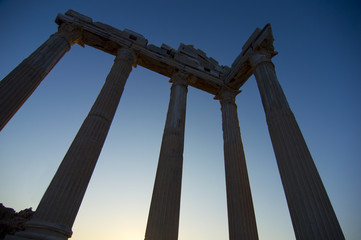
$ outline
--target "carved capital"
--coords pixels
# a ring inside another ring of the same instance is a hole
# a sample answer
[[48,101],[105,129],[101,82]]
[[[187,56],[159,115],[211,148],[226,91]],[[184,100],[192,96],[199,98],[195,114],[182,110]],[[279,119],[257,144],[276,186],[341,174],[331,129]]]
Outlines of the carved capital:
[[227,86],[225,86],[221,88],[221,89],[215,97],[214,99],[216,100],[220,100],[221,102],[221,104],[226,103],[235,104],[235,97],[242,91],[240,90],[236,90],[231,88]]
[[82,34],[83,30],[81,27],[75,26],[71,24],[61,24],[58,29],[58,33],[61,37],[65,39],[69,42],[70,46],[76,43],[84,47],[84,44],[82,40]]
[[274,41],[273,35],[271,30],[267,31],[266,32],[266,36],[260,41],[254,45],[253,52],[251,56],[249,57],[249,61],[252,67],[254,68],[259,64],[263,62],[271,62],[272,57],[273,57],[278,54],[277,53],[274,49],[273,43]]
[[269,62],[273,64],[271,60],[272,57],[273,56],[266,52],[255,52],[249,57],[249,61],[252,67],[255,68],[261,63],[265,62]]
[[129,62],[133,65],[134,64],[136,59],[136,55],[133,50],[132,50],[128,48],[121,48],[119,49],[118,49],[116,57],[114,61],[122,61]]
[[266,53],[272,56],[272,57],[276,55],[278,53],[274,51],[274,44],[273,46],[274,39],[272,31],[270,27],[270,25],[268,29],[269,30],[265,30],[265,36],[256,42],[253,47],[253,51],[255,52],[259,52]]
[[176,71],[178,72],[174,73],[170,81],[171,83],[172,81],[173,85],[181,85],[188,86],[189,78],[189,74],[186,73],[182,71]]

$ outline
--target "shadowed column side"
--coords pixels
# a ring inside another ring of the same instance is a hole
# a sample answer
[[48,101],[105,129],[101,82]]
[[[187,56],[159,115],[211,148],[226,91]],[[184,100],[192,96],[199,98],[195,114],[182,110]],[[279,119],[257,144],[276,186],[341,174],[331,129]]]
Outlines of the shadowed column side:
[[59,31],[53,35],[34,52],[22,62],[0,82],[0,130],[2,130],[7,123],[17,111],[31,95],[45,77],[70,48],[73,44],[81,41],[81,33],[80,29],[67,24],[64,24],[59,27]]
[[237,93],[233,90],[224,88],[217,98],[220,99],[222,114],[222,124],[224,144],[224,157],[226,181],[227,199],[228,215],[229,237],[230,240],[240,240],[244,239],[251,240],[258,240],[257,228],[253,204],[247,169],[243,146],[241,137],[237,112],[237,106],[235,103],[235,97]]
[[296,237],[299,240],[308,240],[312,239],[323,240],[341,240],[345,239],[338,221],[321,179],[312,158],[305,141],[277,78],[274,66],[271,60],[273,53],[271,45],[271,51],[264,49],[254,53],[250,60],[257,82],[265,112],[269,131],[278,165]]
[[164,130],[158,165],[151,203],[145,237],[145,240],[178,240],[179,218],[181,191],[183,158],[184,140],[187,88],[187,75],[179,72],[172,77],[172,84],[169,104],[166,122]]
[[73,234],[71,229],[79,209],[87,187],[104,143],[123,91],[127,79],[132,69],[132,65],[135,60],[135,54],[130,49],[119,49],[112,68],[108,75],[101,91],[73,141],[54,177],[46,191],[36,211],[34,216],[26,225],[25,231],[16,233],[15,237],[9,235],[4,239],[9,240],[17,239],[66,240]]

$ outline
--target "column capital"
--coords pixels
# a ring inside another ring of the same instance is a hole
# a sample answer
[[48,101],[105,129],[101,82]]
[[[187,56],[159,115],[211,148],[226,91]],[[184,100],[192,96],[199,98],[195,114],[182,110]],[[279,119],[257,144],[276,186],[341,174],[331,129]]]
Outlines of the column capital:
[[181,85],[188,86],[189,78],[189,74],[185,73],[187,72],[179,71],[178,71],[173,74],[171,80],[170,78],[170,82],[174,83],[172,84],[174,85]]
[[249,58],[250,63],[253,68],[254,68],[259,64],[265,62],[269,62],[273,64],[271,60],[274,56],[278,54],[274,49],[274,48],[273,44],[274,40],[272,32],[269,32],[265,38],[259,43],[254,47],[253,52]]
[[135,64],[136,56],[135,52],[131,49],[127,48],[120,48],[117,50],[117,54],[116,57],[114,61],[120,61],[131,62],[132,66],[133,65]]
[[254,52],[249,58],[250,63],[253,68],[255,68],[260,64],[264,62],[268,62],[272,64],[273,66],[273,64],[272,60],[271,60],[274,55],[272,56],[273,55],[269,52],[263,51],[256,51],[258,52]]
[[83,47],[84,47],[84,44],[82,40],[83,28],[70,24],[64,23],[59,26],[58,31],[59,36],[65,39],[69,42],[70,46],[75,44],[76,43],[77,43]]
[[236,90],[227,86],[223,86],[214,98],[216,100],[220,100],[222,104],[223,103],[225,102],[230,103],[235,103],[235,97],[242,91],[240,90]]

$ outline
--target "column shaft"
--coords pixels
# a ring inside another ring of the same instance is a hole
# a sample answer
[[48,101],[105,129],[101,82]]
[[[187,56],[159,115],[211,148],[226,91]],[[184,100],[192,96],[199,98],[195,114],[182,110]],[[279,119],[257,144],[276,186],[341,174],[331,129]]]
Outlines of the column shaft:
[[254,72],[260,92],[266,116],[268,126],[284,189],[287,200],[296,238],[301,240],[318,239],[335,239],[339,240],[344,238],[342,231],[323,184],[312,158],[305,141],[276,76],[275,68],[268,55],[263,53],[256,53],[251,59],[251,63],[254,68]]
[[224,139],[224,156],[226,180],[227,200],[228,214],[229,236],[229,240],[239,240],[243,239],[252,240],[257,240],[258,236],[252,198],[243,147],[241,137],[237,112],[237,107],[235,103],[235,94],[229,90],[225,90],[221,96],[223,137]]
[[56,239],[63,240],[69,238],[72,233],[71,229],[79,209],[87,187],[99,156],[121,96],[128,76],[130,74],[135,57],[134,53],[128,49],[120,49],[109,74],[101,91],[71,145],[53,179],[45,193],[31,221],[27,223],[25,231],[17,234],[18,236],[33,239],[55,240]]
[[171,90],[170,101],[164,131],[155,181],[151,203],[145,237],[146,240],[177,240],[178,237],[181,190],[184,138],[187,88],[186,81],[186,75],[179,73],[173,76],[173,83]]
[[45,77],[56,64],[75,42],[80,40],[80,31],[68,25],[64,25],[58,29],[60,31],[54,34],[32,54],[22,62],[0,82],[0,131],[16,112],[30,96]]

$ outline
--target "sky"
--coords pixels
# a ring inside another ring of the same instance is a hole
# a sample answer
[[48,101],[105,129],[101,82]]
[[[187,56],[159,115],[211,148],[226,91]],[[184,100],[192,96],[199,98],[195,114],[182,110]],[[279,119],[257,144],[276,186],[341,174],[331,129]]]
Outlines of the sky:
[[[255,28],[272,23],[275,50],[280,53],[273,58],[278,78],[297,120],[322,179],[345,236],[349,240],[361,240],[361,107],[361,57],[361,3],[357,1],[324,1],[318,0],[293,1],[188,1],[90,1],[0,0],[0,80],[57,31],[56,15],[72,9],[99,21],[120,29],[130,29],[145,36],[151,44],[159,46],[163,43],[177,49],[180,43],[191,44],[207,53],[221,64],[230,66]],[[168,78],[138,66],[130,74],[110,130],[73,227],[73,239],[139,240],[144,238],[146,224],[168,104],[171,85]],[[36,90],[0,133],[0,202],[18,211],[30,207],[35,209],[98,94],[112,65],[114,57],[91,47],[74,45],[47,76]],[[222,132],[220,104],[208,93],[189,87],[187,105],[179,240],[228,240]],[[238,114],[246,158],[259,236],[261,240],[291,240],[295,238],[255,78],[252,76],[241,89],[241,93],[237,96]]]

